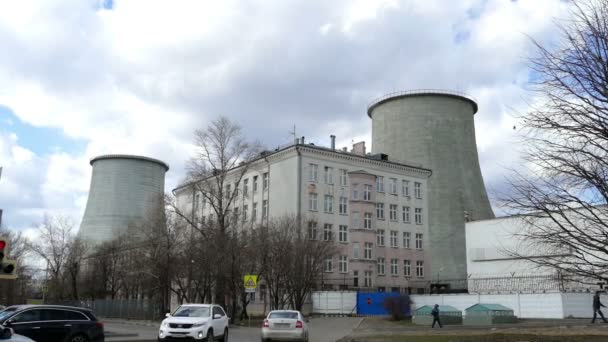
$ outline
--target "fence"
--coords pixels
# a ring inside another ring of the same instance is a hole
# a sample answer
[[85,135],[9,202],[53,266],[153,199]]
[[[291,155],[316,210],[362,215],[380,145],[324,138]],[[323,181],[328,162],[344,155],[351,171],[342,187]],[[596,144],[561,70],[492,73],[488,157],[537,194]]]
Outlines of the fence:
[[82,307],[91,309],[97,316],[105,318],[112,318],[138,320],[156,320],[161,318],[165,314],[160,312],[156,303],[145,300],[125,300],[99,299],[98,300],[84,301],[65,301],[51,304],[55,304]]

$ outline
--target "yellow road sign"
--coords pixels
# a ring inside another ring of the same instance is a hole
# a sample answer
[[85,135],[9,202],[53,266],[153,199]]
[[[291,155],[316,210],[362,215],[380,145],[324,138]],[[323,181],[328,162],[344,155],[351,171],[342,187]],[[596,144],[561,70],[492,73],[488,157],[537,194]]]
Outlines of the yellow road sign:
[[255,292],[255,291],[257,287],[257,275],[245,275],[244,278],[244,283],[245,291],[248,292]]

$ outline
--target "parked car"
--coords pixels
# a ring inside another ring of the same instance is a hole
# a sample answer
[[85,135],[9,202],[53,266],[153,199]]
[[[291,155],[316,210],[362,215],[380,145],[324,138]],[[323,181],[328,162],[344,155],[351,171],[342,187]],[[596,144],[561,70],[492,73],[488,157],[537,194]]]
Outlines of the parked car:
[[227,342],[229,331],[229,318],[221,306],[209,304],[183,304],[175,310],[174,314],[167,314],[167,318],[163,320],[159,329],[158,341],[183,341],[187,339],[201,340],[206,339],[207,342],[220,341]]
[[14,332],[11,328],[7,328],[2,326],[0,326],[0,340],[4,341],[21,342],[35,342],[32,340],[24,336],[16,334]]
[[261,341],[264,342],[271,340],[308,342],[309,336],[309,331],[307,321],[299,311],[285,310],[276,310],[270,312],[265,320],[264,319],[261,335]]
[[94,315],[89,309],[65,306],[43,305],[19,305],[17,306],[11,306],[0,312],[0,324],[13,329],[16,334],[23,335],[37,342],[104,342],[104,332],[103,325]]

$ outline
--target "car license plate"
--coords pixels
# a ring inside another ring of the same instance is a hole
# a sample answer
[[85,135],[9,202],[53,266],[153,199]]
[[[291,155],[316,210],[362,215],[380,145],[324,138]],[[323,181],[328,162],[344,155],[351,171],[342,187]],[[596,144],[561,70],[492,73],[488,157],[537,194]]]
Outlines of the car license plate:
[[276,323],[275,322],[274,327],[281,329],[289,328],[290,326],[290,324],[288,323]]

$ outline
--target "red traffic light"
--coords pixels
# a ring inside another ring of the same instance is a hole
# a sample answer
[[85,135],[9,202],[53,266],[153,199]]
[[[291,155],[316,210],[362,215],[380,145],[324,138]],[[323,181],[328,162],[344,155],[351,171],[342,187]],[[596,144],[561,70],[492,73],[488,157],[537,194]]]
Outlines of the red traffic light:
[[0,250],[4,249],[6,247],[7,243],[5,240],[0,240]]

